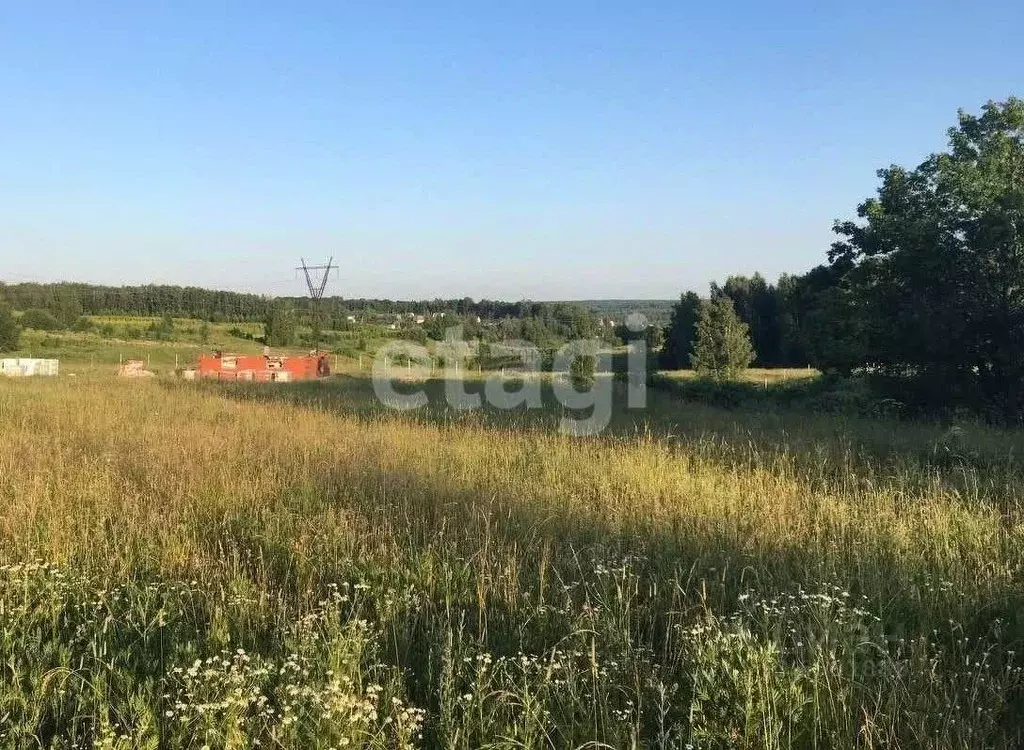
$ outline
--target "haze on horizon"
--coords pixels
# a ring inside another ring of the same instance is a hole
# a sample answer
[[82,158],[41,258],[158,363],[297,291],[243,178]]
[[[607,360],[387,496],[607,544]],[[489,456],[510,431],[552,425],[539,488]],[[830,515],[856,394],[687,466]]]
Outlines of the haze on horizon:
[[343,269],[330,292],[348,297],[537,299],[672,298],[732,273],[802,272],[824,260],[833,219],[852,217],[856,204],[874,191],[876,170],[891,163],[913,165],[938,148],[959,107],[976,112],[986,100],[1018,94],[1024,71],[1018,36],[1024,5],[1002,0],[943,8],[915,0],[835,9],[800,0],[775,9],[748,2],[724,7],[658,2],[627,10],[574,2],[486,7],[454,2],[430,9],[412,2],[344,7],[322,1],[285,6],[184,2],[161,8],[118,2],[91,9],[71,2],[11,4],[0,21],[0,280],[172,283],[282,295],[301,294],[305,284],[293,270],[301,254],[314,263],[333,255]]

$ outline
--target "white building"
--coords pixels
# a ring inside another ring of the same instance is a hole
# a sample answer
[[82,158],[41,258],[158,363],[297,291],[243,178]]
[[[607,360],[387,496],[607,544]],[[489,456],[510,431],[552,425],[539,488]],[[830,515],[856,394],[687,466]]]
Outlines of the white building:
[[0,359],[0,376],[15,377],[44,376],[57,376],[59,372],[59,359],[14,358]]

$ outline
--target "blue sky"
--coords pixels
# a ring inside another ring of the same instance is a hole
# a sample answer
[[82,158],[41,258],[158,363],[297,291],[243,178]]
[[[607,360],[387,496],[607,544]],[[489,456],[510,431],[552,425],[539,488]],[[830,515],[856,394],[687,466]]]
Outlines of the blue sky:
[[890,163],[914,164],[943,144],[958,107],[977,110],[986,100],[1024,94],[1024,58],[1018,43],[1024,8],[1019,2],[713,3],[510,2],[506,3],[184,2],[9,3],[0,4],[0,279],[192,284],[279,294],[303,292],[292,269],[300,255],[320,261],[333,254],[343,269],[329,289],[344,296],[517,298],[668,298],[733,273],[801,272],[824,260],[833,218],[847,218],[876,185],[875,170]]

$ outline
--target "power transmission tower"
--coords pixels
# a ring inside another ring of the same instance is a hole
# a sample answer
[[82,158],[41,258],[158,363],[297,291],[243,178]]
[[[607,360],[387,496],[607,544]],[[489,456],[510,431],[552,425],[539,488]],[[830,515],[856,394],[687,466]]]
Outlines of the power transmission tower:
[[[302,257],[300,266],[294,270],[303,270],[311,300],[315,350],[319,355],[319,342],[322,325],[321,312],[321,303],[331,271],[339,268],[333,265],[333,257],[331,257],[326,265],[308,265]],[[323,273],[319,278],[315,278],[318,273]]]

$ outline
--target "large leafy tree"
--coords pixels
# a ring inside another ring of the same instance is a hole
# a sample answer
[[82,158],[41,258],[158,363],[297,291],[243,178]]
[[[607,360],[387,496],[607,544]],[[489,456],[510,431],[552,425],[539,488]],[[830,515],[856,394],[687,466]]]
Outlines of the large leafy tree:
[[960,111],[958,125],[949,130],[949,150],[932,155],[913,170],[894,165],[878,172],[882,182],[876,196],[858,206],[859,222],[836,223],[835,230],[842,238],[833,245],[829,258],[843,276],[839,288],[847,293],[845,315],[859,318],[862,365],[931,385],[937,398],[951,393],[980,394],[986,403],[1014,413],[1021,409],[1024,380],[1024,101],[1012,98],[1003,103],[989,102],[978,117]]
[[722,380],[734,378],[749,366],[755,356],[747,324],[740,319],[730,298],[719,296],[701,303],[698,322],[696,327],[697,339],[691,359],[694,368],[698,373]]

